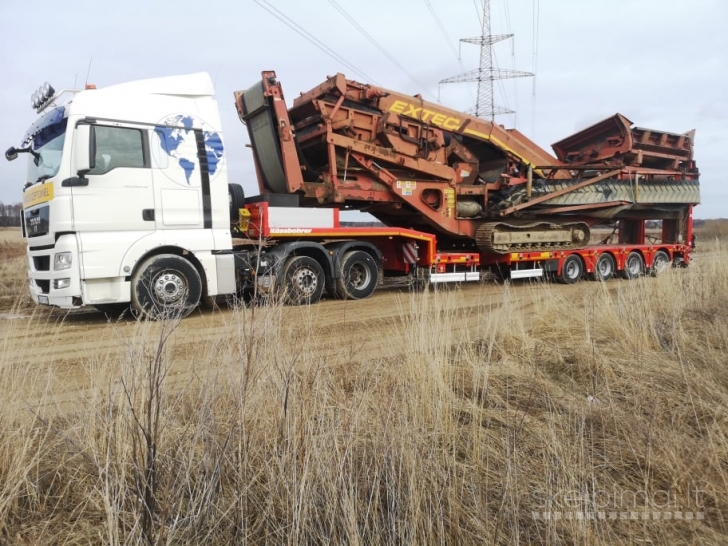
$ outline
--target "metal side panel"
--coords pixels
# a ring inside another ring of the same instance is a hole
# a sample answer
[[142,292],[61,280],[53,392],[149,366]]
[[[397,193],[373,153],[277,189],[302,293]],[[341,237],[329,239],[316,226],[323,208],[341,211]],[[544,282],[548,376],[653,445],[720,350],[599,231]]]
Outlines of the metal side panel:
[[454,282],[478,281],[480,277],[478,272],[450,272],[448,273],[434,273],[430,274],[430,283],[435,284]]
[[216,254],[215,258],[217,277],[217,290],[215,291],[215,295],[235,294],[236,290],[235,267],[234,254]]
[[263,91],[263,82],[259,82],[243,93],[243,100],[246,117],[246,122],[253,150],[265,187],[269,190],[276,193],[288,193],[278,137],[272,115]]
[[543,276],[544,270],[541,268],[537,268],[535,269],[511,270],[510,273],[510,278],[513,279],[534,278]]

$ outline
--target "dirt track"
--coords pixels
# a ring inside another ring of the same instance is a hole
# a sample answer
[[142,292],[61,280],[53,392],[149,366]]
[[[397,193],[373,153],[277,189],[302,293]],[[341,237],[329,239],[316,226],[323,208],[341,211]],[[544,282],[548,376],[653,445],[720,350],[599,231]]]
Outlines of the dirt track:
[[[130,319],[113,322],[97,311],[78,310],[67,313],[57,309],[37,307],[31,316],[12,317],[6,314],[0,318],[0,363],[12,363],[16,372],[50,380],[47,403],[67,406],[91,386],[99,371],[115,369],[105,363],[117,362],[139,337],[139,324]],[[355,301],[325,300],[307,308],[285,307],[280,310],[282,327],[300,337],[315,332],[314,352],[324,362],[334,355],[356,360],[395,356],[404,350],[391,333],[402,320],[418,320],[410,314],[421,296],[399,288],[379,289],[369,300]],[[180,322],[173,336],[173,358],[172,373],[182,378],[191,373],[200,374],[215,364],[210,347],[225,346],[243,321],[249,324],[253,310],[201,309]],[[509,290],[496,283],[468,283],[449,291],[449,296],[439,301],[445,309],[457,310],[459,319],[453,323],[457,329],[465,329],[475,338],[485,315],[501,306],[505,297],[509,298],[509,311],[531,314],[533,287],[528,281],[513,282]],[[584,281],[575,285],[549,284],[547,292],[565,296],[574,303],[575,312],[601,288],[598,283]],[[606,283],[609,290],[616,290],[624,281],[615,279]],[[28,394],[31,405],[37,396]],[[115,381],[113,375],[105,380]]]
[[[79,396],[90,395],[91,385],[117,380],[112,376],[98,377],[116,368],[105,364],[119,361],[139,337],[139,325],[131,319],[110,322],[101,312],[81,310],[65,313],[60,310],[39,307],[31,317],[6,318],[0,322],[0,349],[3,354],[2,361],[14,364],[14,369],[35,377],[49,385],[41,403],[38,393],[27,392],[34,384],[27,385],[21,397],[32,407],[60,408],[71,409]],[[335,356],[355,360],[397,356],[404,348],[393,342],[392,330],[403,320],[410,320],[411,307],[420,296],[401,289],[382,289],[368,300],[358,301],[325,300],[308,308],[285,307],[281,309],[283,328],[292,332],[291,338],[306,336],[308,332],[315,332],[315,356],[325,363]],[[173,362],[171,373],[176,379],[182,379],[192,373],[198,375],[215,366],[209,347],[224,346],[242,321],[250,321],[252,310],[213,309],[201,310],[181,321],[173,335]],[[501,305],[508,292],[510,299],[509,309],[527,314],[532,287],[525,283],[517,283],[508,291],[501,285],[475,283],[453,290],[440,302],[445,310],[457,310],[457,328],[466,329],[475,336],[480,322],[487,311]],[[550,290],[564,291],[576,302],[582,302],[590,292],[599,288],[597,283],[584,282],[575,286],[551,285]]]

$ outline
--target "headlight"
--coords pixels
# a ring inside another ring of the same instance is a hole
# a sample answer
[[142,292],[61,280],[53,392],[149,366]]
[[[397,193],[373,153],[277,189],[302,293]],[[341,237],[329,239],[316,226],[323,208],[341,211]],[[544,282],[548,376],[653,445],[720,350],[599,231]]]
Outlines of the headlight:
[[56,253],[54,257],[54,270],[62,270],[69,269],[72,265],[72,252],[62,252],[60,253]]
[[56,289],[61,289],[68,288],[70,285],[71,279],[69,278],[64,278],[60,279],[55,279],[53,282],[53,288]]

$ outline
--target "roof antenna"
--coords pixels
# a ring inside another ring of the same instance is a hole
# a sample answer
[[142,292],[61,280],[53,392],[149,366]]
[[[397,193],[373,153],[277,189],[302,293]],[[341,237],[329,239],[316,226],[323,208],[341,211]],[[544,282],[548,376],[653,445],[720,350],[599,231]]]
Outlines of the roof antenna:
[[84,86],[85,88],[88,84],[88,80],[90,75],[91,66],[92,62],[92,58],[91,56],[89,63],[87,72],[86,81]]

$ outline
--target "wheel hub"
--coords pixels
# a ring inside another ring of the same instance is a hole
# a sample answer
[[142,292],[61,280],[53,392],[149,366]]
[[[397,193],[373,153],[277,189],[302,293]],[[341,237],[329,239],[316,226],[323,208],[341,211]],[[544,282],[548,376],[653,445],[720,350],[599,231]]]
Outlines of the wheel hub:
[[185,281],[178,275],[170,272],[166,272],[156,278],[153,286],[155,297],[161,302],[165,304],[170,304],[175,303],[183,298],[185,291]]
[[360,264],[357,264],[351,268],[349,278],[350,284],[355,288],[359,288],[368,284],[369,280],[369,270],[365,267]]
[[639,274],[640,267],[639,265],[639,261],[636,259],[630,259],[628,265],[627,265],[629,270],[631,274],[635,275]]
[[317,285],[317,278],[313,271],[306,269],[302,269],[297,271],[293,277],[293,282],[300,292],[304,294],[309,294],[315,292]]

